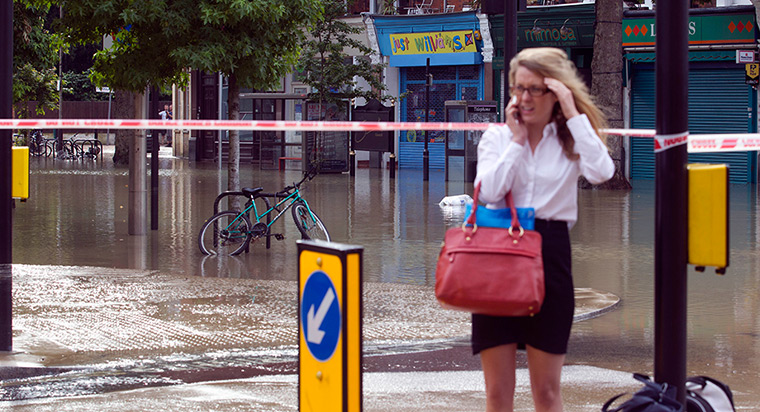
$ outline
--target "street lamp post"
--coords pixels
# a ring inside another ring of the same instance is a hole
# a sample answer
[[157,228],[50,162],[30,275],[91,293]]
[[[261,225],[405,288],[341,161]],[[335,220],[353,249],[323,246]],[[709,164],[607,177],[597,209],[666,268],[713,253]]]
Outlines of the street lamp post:
[[[429,112],[430,88],[432,81],[432,77],[430,73],[430,58],[428,57],[426,61],[426,73],[425,77],[426,79],[425,106],[425,122],[427,123],[429,120]],[[428,139],[428,130],[424,130],[424,135],[423,165],[423,181],[429,181],[429,162]]]
[[[0,351],[12,351],[12,214],[13,210],[11,166],[12,150],[12,129],[1,129],[0,134],[0,181]],[[8,119],[12,118],[12,82],[13,60],[13,0],[0,0],[0,118]]]
[[502,103],[502,120],[506,123],[506,103],[509,99],[509,80],[508,75],[510,62],[517,52],[517,10],[521,7],[520,2],[505,0],[504,9],[504,40],[503,44],[504,53],[503,57],[504,61],[502,73],[502,94],[503,98]]
[[655,169],[655,344],[654,375],[657,382],[664,382],[678,389],[678,400],[684,405],[685,396],[686,363],[687,281],[688,186],[687,163],[688,109],[688,16],[687,2],[681,1],[659,1],[656,12],[656,27],[668,27],[668,36],[658,37],[655,47],[656,104]]

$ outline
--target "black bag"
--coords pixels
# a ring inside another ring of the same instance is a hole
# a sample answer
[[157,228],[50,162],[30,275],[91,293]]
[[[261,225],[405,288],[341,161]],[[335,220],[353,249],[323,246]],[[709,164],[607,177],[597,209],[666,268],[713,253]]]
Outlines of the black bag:
[[626,401],[615,409],[609,409],[612,404],[618,399],[626,395],[626,393],[620,394],[607,401],[602,408],[602,412],[683,412],[683,406],[676,399],[677,393],[677,389],[668,385],[666,382],[662,384],[651,381],[649,377],[641,374],[635,373],[633,377],[646,385],[634,394],[632,398]]
[[704,376],[696,376],[687,378],[686,385],[686,390],[687,412],[735,412],[733,397],[730,388],[725,384],[717,380]]

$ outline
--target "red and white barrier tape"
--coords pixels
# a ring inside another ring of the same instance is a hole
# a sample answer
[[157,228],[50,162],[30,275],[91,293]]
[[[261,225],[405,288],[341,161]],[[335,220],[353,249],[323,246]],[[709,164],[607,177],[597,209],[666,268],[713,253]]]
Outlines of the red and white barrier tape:
[[[485,130],[495,123],[427,122],[373,122],[323,121],[275,121],[183,120],[97,119],[0,119],[0,129],[83,129],[87,130],[120,129],[160,129],[226,130],[295,131],[362,131],[366,132],[379,131],[412,130],[445,131]],[[703,135],[689,135],[687,139],[688,151],[693,153],[700,152],[715,152],[760,150],[760,134],[705,134]],[[606,134],[636,137],[656,138],[655,129],[604,129]],[[678,143],[682,144],[682,139]]]
[[[0,129],[137,129],[181,129],[204,130],[261,130],[270,131],[274,130],[291,131],[374,131],[419,130],[439,131],[456,130],[478,130],[483,131],[495,123],[425,122],[385,122],[311,121],[274,121],[186,120],[94,119],[0,119]],[[620,135],[647,137],[654,137],[654,130],[621,129],[605,129],[605,133]]]
[[705,152],[753,151],[760,150],[760,134],[755,133],[753,134],[716,134],[690,135],[688,142],[688,152],[694,153]]
[[248,130],[271,131],[275,130],[288,131],[373,131],[418,130],[438,131],[455,130],[485,130],[492,124],[488,123],[453,123],[425,122],[360,122],[338,121],[269,121],[195,120],[143,120],[121,119],[104,120],[78,119],[2,119],[0,123],[0,129],[108,129],[181,129],[204,130]]

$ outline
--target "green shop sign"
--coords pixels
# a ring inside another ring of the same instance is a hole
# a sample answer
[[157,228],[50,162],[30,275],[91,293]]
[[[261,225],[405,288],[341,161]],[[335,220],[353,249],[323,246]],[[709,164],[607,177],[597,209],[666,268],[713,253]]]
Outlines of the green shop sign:
[[[738,44],[742,43],[753,44],[755,40],[755,20],[753,14],[729,14],[725,15],[690,16],[688,24],[689,44],[695,45],[702,44]],[[655,45],[655,37],[661,29],[666,36],[669,31],[668,27],[662,28],[656,27],[655,18],[629,18],[623,20],[622,29],[623,47],[651,46]]]
[[517,38],[517,47],[521,49],[532,47],[591,47],[594,43],[594,27],[591,25],[585,25],[569,23],[562,24],[551,27],[543,27],[539,25],[527,26],[518,25]]

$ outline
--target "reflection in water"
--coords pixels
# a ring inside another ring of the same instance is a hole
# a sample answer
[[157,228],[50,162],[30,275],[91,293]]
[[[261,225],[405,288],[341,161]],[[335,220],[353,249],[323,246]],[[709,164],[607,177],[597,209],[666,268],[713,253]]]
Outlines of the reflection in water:
[[[198,229],[212,213],[213,200],[226,184],[225,172],[212,163],[192,163],[176,159],[161,159],[160,171],[159,230],[141,238],[127,235],[128,170],[94,163],[63,162],[32,158],[29,201],[16,204],[14,227],[14,263],[149,269],[185,276],[295,280],[297,276],[297,250],[294,242],[301,237],[288,213],[272,230],[286,236],[285,241],[273,241],[269,250],[262,241],[252,245],[250,253],[226,259],[202,256],[197,246]],[[614,293],[623,299],[619,308],[607,315],[575,325],[568,362],[588,363],[619,370],[651,373],[653,365],[654,182],[636,181],[631,192],[581,191],[579,197],[579,222],[572,230],[574,285]],[[386,170],[358,169],[355,178],[344,174],[321,175],[304,186],[304,195],[325,223],[334,241],[364,246],[364,274],[366,281],[433,286],[435,264],[445,230],[462,222],[464,211],[441,207],[437,204],[444,196],[472,193],[471,184],[443,181],[443,172],[431,171],[429,182],[423,182],[421,172],[400,170],[397,179],[390,179]],[[757,186],[731,185],[730,266],[725,276],[689,271],[688,346],[689,374],[708,374],[726,381],[737,392],[752,393],[760,382],[760,266]],[[241,185],[273,191],[300,179],[299,171],[264,171],[248,166],[241,166]]]

